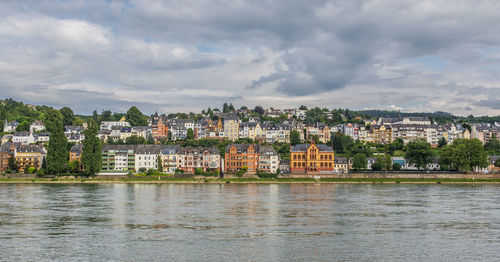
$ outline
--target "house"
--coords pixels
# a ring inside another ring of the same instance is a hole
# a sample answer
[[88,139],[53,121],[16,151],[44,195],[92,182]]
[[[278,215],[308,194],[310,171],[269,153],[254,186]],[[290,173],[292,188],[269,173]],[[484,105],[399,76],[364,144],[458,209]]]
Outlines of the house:
[[335,169],[334,156],[334,152],[332,148],[322,144],[316,145],[314,140],[309,144],[298,144],[291,148],[290,163],[290,170],[292,174],[302,174],[310,175],[323,174],[332,174]]
[[226,146],[225,153],[225,173],[235,173],[241,170],[245,167],[248,168],[247,172],[251,174],[255,174],[258,168],[259,162],[259,156],[258,145],[248,144],[231,144]]
[[9,168],[9,160],[10,158],[14,158],[16,153],[16,150],[19,145],[12,142],[6,142],[0,146],[0,172],[4,172],[8,170]]
[[69,161],[77,161],[81,163],[81,155],[83,151],[83,145],[81,144],[74,144],[70,150],[69,155]]
[[45,130],[45,125],[42,121],[38,120],[35,120],[34,122],[30,124],[30,129],[29,129],[31,133],[39,132],[43,130]]
[[35,142],[40,143],[45,143],[49,142],[50,138],[50,133],[48,132],[42,132],[38,134],[34,134]]
[[187,173],[194,173],[197,168],[198,168],[204,171],[215,170],[221,170],[221,159],[220,154],[218,149],[214,148],[190,147],[180,147],[177,152],[177,167]]
[[311,126],[307,126],[306,129],[306,138],[311,140],[312,138],[316,136],[318,137],[320,142],[325,143],[329,142],[331,137],[331,133],[330,129],[327,125],[320,123],[315,124],[317,125]]
[[34,167],[38,169],[42,168],[43,161],[46,156],[46,152],[43,146],[39,145],[32,145],[22,144],[17,147],[15,156],[18,167],[20,172],[23,172],[30,167]]
[[280,173],[283,174],[289,174],[290,172],[290,160],[281,160],[279,164]]
[[499,173],[500,171],[500,167],[495,166],[495,163],[500,163],[500,156],[498,155],[494,155],[496,156],[490,156],[488,157],[489,167],[488,165],[489,172],[494,172]]
[[104,145],[102,151],[102,169],[101,169],[104,173],[116,171],[135,171],[135,145]]
[[274,123],[269,123],[264,127],[266,132],[265,136],[267,144],[268,143],[273,143],[277,142],[282,143],[290,143],[290,132],[291,128],[289,125],[281,123],[276,124]]
[[334,161],[335,165],[335,167],[334,168],[336,173],[344,174],[349,172],[350,167],[351,167],[347,157],[336,157]]
[[162,147],[164,146],[160,145],[137,145],[135,149],[135,170],[138,171],[142,169],[146,169],[147,170],[151,169],[158,170],[158,157],[163,148]]
[[13,140],[13,135],[11,134],[5,134],[1,139],[1,144],[4,144],[8,142],[12,142]]
[[[153,129],[149,127],[145,126],[135,126],[137,127],[132,127],[131,131],[131,135],[136,135],[134,136],[142,137],[146,139],[150,136],[154,138],[153,133]],[[157,139],[161,138],[161,136],[157,136]],[[168,137],[168,133],[167,135],[166,139]]]
[[152,130],[152,137],[157,140],[167,139],[168,137],[168,122],[163,117],[159,116],[157,112],[155,112],[154,117],[153,115],[151,124]]
[[19,124],[17,121],[7,122],[9,121],[5,120],[4,125],[3,132],[15,132]]
[[381,144],[388,144],[392,142],[393,136],[392,132],[393,128],[389,125],[372,125],[370,128],[370,133],[372,133],[373,138],[373,142]]
[[12,141],[16,143],[20,143],[24,145],[28,145],[34,143],[35,143],[35,138],[33,134],[34,133],[23,131],[25,132],[17,132],[13,135],[13,139]]
[[115,127],[131,127],[130,123],[125,121],[126,120],[122,119],[119,121],[105,121],[101,122],[100,129],[101,130],[112,130],[114,126]]
[[275,173],[278,171],[279,165],[279,156],[272,146],[259,146],[258,149],[259,160],[258,163],[258,170],[263,172],[266,173]]
[[177,168],[177,161],[178,157],[177,152],[179,151],[180,147],[179,145],[167,145],[162,148],[162,149],[160,153],[160,156],[162,160],[161,162],[162,164],[162,171],[164,172],[174,174]]
[[236,141],[238,139],[239,133],[239,119],[238,115],[234,114],[230,114],[224,117],[224,137],[232,141]]

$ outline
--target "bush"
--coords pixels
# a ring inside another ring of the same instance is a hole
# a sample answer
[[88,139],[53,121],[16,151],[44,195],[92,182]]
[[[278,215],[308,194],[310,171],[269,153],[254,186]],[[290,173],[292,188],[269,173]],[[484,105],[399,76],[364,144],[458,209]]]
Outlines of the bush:
[[202,175],[204,173],[202,168],[196,168],[194,172],[196,175]]
[[496,160],[494,166],[500,168],[500,159],[498,160]]
[[373,171],[381,171],[383,167],[382,163],[378,162],[376,162],[372,164],[371,167]]
[[277,178],[278,175],[275,173],[257,173],[257,176],[260,178]]
[[36,171],[37,176],[42,177],[45,175],[44,170],[42,169],[40,169]]
[[30,167],[27,169],[27,173],[30,174],[35,174],[35,173],[37,169],[34,167]]
[[148,170],[144,167],[140,167],[142,168],[139,168],[139,172],[142,173],[148,172],[146,171]]
[[402,168],[401,164],[397,163],[395,163],[392,165],[392,169],[396,171],[402,170],[400,169]]

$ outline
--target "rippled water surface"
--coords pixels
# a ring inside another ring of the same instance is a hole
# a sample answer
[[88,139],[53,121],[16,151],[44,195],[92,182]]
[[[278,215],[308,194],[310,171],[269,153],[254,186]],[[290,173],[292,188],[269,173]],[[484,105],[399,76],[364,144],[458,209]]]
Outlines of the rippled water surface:
[[242,185],[190,185],[99,184],[81,185],[0,184],[0,261],[335,261],[339,260],[372,261],[402,260],[407,261],[500,261],[500,187],[493,185],[349,185],[318,184]]

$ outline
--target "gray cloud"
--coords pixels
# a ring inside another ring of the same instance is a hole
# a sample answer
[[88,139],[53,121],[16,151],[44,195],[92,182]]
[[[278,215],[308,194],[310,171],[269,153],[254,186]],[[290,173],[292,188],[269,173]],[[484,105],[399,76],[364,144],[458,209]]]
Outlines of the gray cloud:
[[[134,103],[149,111],[160,108],[166,111],[189,110],[193,111],[229,100],[242,104],[289,107],[307,103],[329,107],[345,106],[355,108],[399,106],[405,110],[446,110],[462,114],[500,114],[495,97],[500,87],[500,51],[499,18],[500,5],[497,1],[459,2],[447,0],[403,1],[328,1],[324,0],[304,1],[170,1],[151,0],[119,1],[76,0],[72,1],[31,0],[21,1],[7,0],[0,3],[0,89],[2,95],[53,106],[72,106],[84,114],[103,107],[118,111]],[[58,99],[73,95],[84,99]]]

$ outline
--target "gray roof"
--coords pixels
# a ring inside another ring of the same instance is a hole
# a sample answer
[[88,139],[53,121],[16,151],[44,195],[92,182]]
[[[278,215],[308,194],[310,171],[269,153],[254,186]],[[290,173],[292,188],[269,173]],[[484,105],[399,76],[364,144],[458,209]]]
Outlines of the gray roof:
[[74,145],[73,145],[70,151],[71,153],[75,153],[80,154],[82,153],[83,145],[81,144],[76,144]]
[[44,154],[45,152],[42,146],[38,145],[19,145],[18,149],[17,147],[17,152],[26,153],[39,153]]
[[225,151],[228,152],[231,147],[234,146],[236,147],[238,153],[246,153],[249,147],[252,146],[254,147],[256,153],[259,149],[259,145],[245,144],[229,144],[231,145],[227,145]]
[[[293,146],[291,151],[294,152],[305,152],[307,149],[311,144],[298,144],[294,146]],[[333,152],[333,149],[330,147],[326,145],[320,144],[316,144],[320,152]]]

